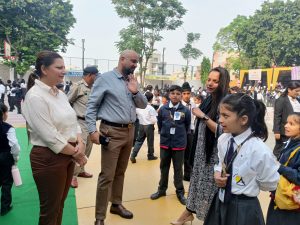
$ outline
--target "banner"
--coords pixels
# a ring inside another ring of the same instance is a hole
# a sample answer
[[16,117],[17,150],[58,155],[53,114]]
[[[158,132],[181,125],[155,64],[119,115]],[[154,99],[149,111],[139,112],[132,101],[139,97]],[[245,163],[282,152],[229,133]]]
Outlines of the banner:
[[292,67],[291,74],[291,80],[300,80],[300,66],[296,67]]
[[249,80],[257,80],[257,81],[261,80],[261,78],[262,70],[260,69],[252,69],[254,70],[249,70]]

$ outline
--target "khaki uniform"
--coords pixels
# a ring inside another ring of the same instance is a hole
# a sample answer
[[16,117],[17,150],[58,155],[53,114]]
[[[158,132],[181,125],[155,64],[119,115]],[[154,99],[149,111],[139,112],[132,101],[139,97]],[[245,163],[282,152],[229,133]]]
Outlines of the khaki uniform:
[[[85,121],[86,108],[91,90],[88,86],[86,82],[82,79],[82,80],[74,84],[69,92],[67,96],[69,101],[76,113],[79,125],[80,125],[82,132],[82,137],[83,141],[86,145],[85,154],[88,158],[90,156],[93,144],[90,139],[88,130],[87,125]],[[74,176],[78,176],[79,173],[84,172],[84,167],[75,166],[74,175]]]

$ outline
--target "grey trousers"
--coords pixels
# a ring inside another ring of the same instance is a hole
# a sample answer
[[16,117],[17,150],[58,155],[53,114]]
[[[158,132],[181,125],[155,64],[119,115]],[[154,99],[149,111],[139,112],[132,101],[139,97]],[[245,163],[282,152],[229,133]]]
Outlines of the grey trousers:
[[139,130],[137,139],[136,139],[134,147],[132,152],[131,157],[134,158],[136,157],[146,138],[147,138],[148,152],[148,157],[150,157],[154,155],[154,126],[153,124],[149,125],[141,125],[140,123],[139,128]]

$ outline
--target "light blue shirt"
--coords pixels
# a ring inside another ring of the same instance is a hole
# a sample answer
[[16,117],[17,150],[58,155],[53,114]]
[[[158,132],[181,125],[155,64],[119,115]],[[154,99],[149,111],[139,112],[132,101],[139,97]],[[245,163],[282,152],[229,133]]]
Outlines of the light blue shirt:
[[92,88],[89,98],[87,106],[86,117],[85,117],[89,132],[91,133],[97,130],[96,127],[96,120],[104,120],[115,123],[125,124],[134,123],[136,119],[136,107],[144,109],[147,105],[146,97],[139,92],[135,96],[130,92],[127,87],[127,83],[124,79],[123,75],[119,73],[117,69],[113,69],[115,70],[107,72],[98,76]]

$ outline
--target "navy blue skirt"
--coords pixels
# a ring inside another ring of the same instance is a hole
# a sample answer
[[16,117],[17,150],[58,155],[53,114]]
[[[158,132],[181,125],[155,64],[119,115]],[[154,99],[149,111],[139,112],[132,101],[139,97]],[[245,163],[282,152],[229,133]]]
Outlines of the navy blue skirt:
[[218,193],[217,193],[214,198],[213,202],[208,213],[207,217],[205,218],[204,225],[265,225],[263,214],[261,208],[259,201],[256,197],[248,197],[244,195],[233,195],[228,203],[223,203],[219,200]]
[[300,211],[298,210],[284,210],[278,209],[280,208],[274,209],[275,204],[273,199],[272,201],[271,199],[269,206],[267,216],[267,225],[299,225],[300,223]]

